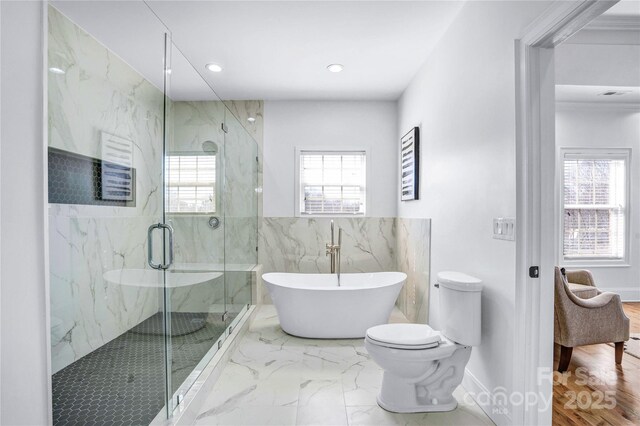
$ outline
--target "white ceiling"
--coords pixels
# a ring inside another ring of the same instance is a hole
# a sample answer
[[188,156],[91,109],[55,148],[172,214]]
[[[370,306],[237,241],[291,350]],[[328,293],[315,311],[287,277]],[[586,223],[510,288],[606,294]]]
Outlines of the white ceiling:
[[[171,29],[174,43],[180,47],[186,57],[201,71],[223,99],[398,99],[462,6],[462,2],[438,1],[227,1],[153,1],[148,4],[164,23]],[[217,75],[206,71],[203,66],[210,61],[220,64],[225,70]],[[328,73],[326,66],[333,63],[342,63],[346,69],[340,73]]]
[[621,0],[605,12],[604,15],[629,16],[640,16],[640,0]]
[[[640,89],[637,85],[640,80],[640,34],[636,31],[607,30],[607,31],[591,30],[588,26],[556,49],[556,81],[562,83],[555,86],[556,101],[561,103],[618,104],[640,106]],[[640,0],[622,0],[605,12],[605,17],[614,18],[621,17],[626,23],[630,20],[640,20]],[[607,96],[601,94],[610,91],[623,92],[623,94]],[[606,87],[601,84],[611,84]]]
[[[349,100],[368,99],[395,100],[400,96],[463,5],[461,1],[149,1],[146,6],[139,1],[126,2],[93,1],[89,2],[54,1],[56,7],[121,57],[157,86],[162,88],[161,61],[158,52],[160,34],[163,30],[160,20],[171,30],[173,41],[196,68],[189,70],[176,48],[172,53],[171,97],[177,99],[208,98],[211,94],[199,94],[207,89],[197,74],[202,75],[222,99],[334,99]],[[215,75],[203,68],[210,61],[224,66],[224,71]],[[340,73],[329,73],[325,67],[332,63],[343,63],[346,69]]]

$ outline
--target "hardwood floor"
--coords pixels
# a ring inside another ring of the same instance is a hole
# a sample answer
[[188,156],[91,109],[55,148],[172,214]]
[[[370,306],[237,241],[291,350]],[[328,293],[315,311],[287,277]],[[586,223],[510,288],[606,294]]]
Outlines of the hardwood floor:
[[[640,425],[640,359],[624,353],[621,365],[616,365],[614,360],[615,350],[613,346],[602,344],[574,348],[569,368],[565,374],[556,373],[553,394],[553,425]],[[630,318],[630,333],[640,333],[640,303],[623,303],[626,315]],[[556,367],[560,356],[559,346],[555,345],[554,360]]]

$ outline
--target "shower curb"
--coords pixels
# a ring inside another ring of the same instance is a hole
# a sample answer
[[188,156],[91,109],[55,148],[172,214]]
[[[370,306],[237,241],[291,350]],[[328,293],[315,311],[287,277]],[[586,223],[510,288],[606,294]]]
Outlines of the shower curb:
[[237,325],[235,330],[224,342],[221,348],[216,353],[205,367],[195,382],[191,387],[180,404],[176,407],[171,418],[169,419],[164,418],[164,408],[149,425],[155,426],[177,426],[194,425],[200,408],[205,401],[224,368],[237,348],[239,343],[246,333],[254,318],[257,309],[255,305],[252,305]]

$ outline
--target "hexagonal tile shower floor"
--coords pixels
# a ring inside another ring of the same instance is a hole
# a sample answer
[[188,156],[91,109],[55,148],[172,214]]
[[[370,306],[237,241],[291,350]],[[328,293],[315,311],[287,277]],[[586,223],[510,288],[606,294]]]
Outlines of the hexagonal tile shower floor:
[[[165,385],[164,362],[164,349],[165,341],[162,331],[162,314],[158,313],[127,332],[54,374],[52,378],[53,396],[53,421],[55,425],[148,425],[164,406],[163,390]],[[225,328],[220,314],[186,313],[172,313],[172,395],[222,334]]]

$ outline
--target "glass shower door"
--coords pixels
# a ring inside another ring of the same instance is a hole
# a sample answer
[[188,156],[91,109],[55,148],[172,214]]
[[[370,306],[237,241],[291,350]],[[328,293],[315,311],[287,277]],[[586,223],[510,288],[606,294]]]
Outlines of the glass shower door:
[[225,207],[225,285],[226,291],[225,300],[227,308],[229,324],[232,330],[252,303],[252,291],[254,275],[253,270],[257,262],[257,195],[258,161],[257,144],[236,116],[227,108],[225,114],[226,131],[225,136],[225,185],[224,189]]
[[228,316],[225,294],[225,215],[226,199],[224,195],[225,171],[225,106],[188,61],[177,46],[169,40],[166,59],[167,67],[165,114],[165,206],[165,224],[173,229],[173,262],[165,274],[167,318],[169,413],[176,407],[221,345],[227,334]]
[[173,236],[173,262],[165,274],[168,365],[169,413],[175,409],[225,340],[233,333],[236,324],[252,303],[252,278],[257,256],[257,145],[242,125],[177,47],[170,39],[167,44],[166,65],[164,138],[165,192],[165,224],[171,227]]

